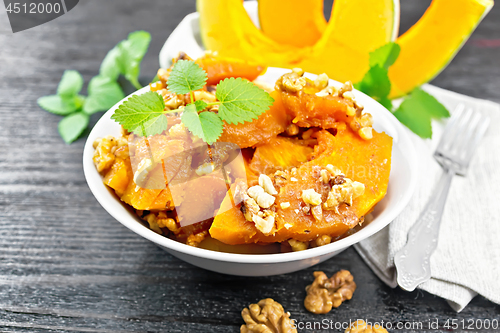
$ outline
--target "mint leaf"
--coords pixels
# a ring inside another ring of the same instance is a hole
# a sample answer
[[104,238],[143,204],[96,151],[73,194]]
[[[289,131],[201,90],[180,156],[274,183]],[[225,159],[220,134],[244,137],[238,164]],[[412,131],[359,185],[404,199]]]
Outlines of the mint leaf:
[[184,125],[195,135],[201,139],[209,144],[214,143],[219,138],[223,131],[223,123],[217,114],[209,111],[202,112],[198,114],[195,104],[188,104],[185,108],[182,114],[181,119]]
[[374,67],[378,65],[383,68],[388,69],[395,62],[399,55],[401,49],[399,45],[393,42],[390,42],[370,53],[370,57],[369,62],[370,67]]
[[273,102],[273,98],[266,92],[252,83],[241,78],[228,78],[219,83],[216,88],[216,96],[220,103],[218,113],[222,120],[230,124],[237,124],[251,121],[269,109]]
[[84,101],[84,97],[79,95],[75,96],[71,98],[64,98],[58,95],[49,95],[38,98],[37,102],[40,107],[45,110],[54,114],[61,115],[67,115],[81,108]]
[[100,69],[100,75],[107,77],[116,82],[120,74],[120,68],[118,65],[118,59],[120,55],[120,50],[116,47],[115,47],[109,51],[101,64]]
[[209,106],[208,105],[208,104],[202,100],[197,100],[197,102],[196,100],[194,104],[196,107],[196,111],[200,112],[201,111],[202,111]]
[[178,60],[174,65],[167,81],[167,89],[172,92],[178,94],[186,94],[196,90],[202,89],[206,83],[207,79],[207,74],[199,65],[192,61],[186,60]]
[[118,83],[114,81],[110,78],[105,76],[100,75],[94,77],[89,83],[88,89],[89,95],[84,104],[83,111],[88,114],[92,114],[101,111],[106,111],[125,97],[124,93]]
[[116,110],[111,118],[118,122],[126,129],[133,132],[138,135],[143,136],[148,136],[160,133],[167,129],[167,118],[164,114],[165,105],[162,96],[154,92],[149,91],[141,95],[135,95],[131,97],[126,101]]
[[120,42],[114,48],[108,52],[101,65],[100,70],[100,75],[103,76],[108,77],[115,82],[120,74],[124,75],[126,79],[132,83],[137,89],[141,88],[138,78],[140,71],[140,64],[148,49],[151,40],[151,36],[148,32],[142,31],[137,31],[129,34],[127,39]]
[[449,111],[434,97],[423,90],[419,87],[413,90],[410,96],[414,101],[418,101],[418,106],[421,108],[426,110],[433,119],[438,119],[450,117]]
[[387,110],[391,111],[393,110],[393,106],[392,102],[389,98],[385,97],[386,98],[380,98],[378,101],[380,104],[384,106]]
[[140,64],[148,49],[151,39],[150,33],[143,31],[137,31],[129,34],[127,39],[121,42],[117,46],[119,53],[117,59],[117,63],[121,73],[129,81],[138,89],[142,88],[138,80],[140,72]]
[[419,88],[415,88],[411,94],[407,96],[395,112],[394,115],[397,119],[416,134],[423,138],[432,138],[432,132],[431,119],[437,119],[447,117],[449,117],[449,113],[447,109],[432,96]]
[[81,91],[83,84],[83,79],[81,75],[78,71],[72,70],[66,70],[63,75],[57,89],[57,92],[61,97],[66,98],[66,97],[71,98],[76,95]]
[[370,68],[370,69],[359,83],[354,84],[354,87],[359,90],[370,96],[380,102],[386,100],[390,92],[391,88],[391,84],[388,75],[387,70],[379,65],[375,65],[375,66]]
[[58,130],[61,136],[65,142],[69,144],[77,139],[83,132],[87,128],[89,121],[89,116],[82,112],[78,112],[65,117],[59,122],[58,126]]

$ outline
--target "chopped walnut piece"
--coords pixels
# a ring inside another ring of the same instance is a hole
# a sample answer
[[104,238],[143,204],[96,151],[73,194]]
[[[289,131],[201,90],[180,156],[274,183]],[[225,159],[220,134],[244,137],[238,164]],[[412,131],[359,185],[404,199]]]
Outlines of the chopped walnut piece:
[[293,239],[288,240],[288,242],[291,247],[292,251],[296,252],[298,251],[302,251],[307,249],[309,244],[307,243],[309,242],[304,242]]
[[163,234],[163,233],[159,226],[157,222],[157,217],[152,213],[151,213],[142,218],[147,222],[148,222],[150,229],[154,231],[159,234]]
[[[335,210],[337,211],[340,204],[346,203],[352,206],[353,200],[364,194],[365,188],[364,184],[345,177],[339,169],[329,164],[320,172],[322,181],[323,183],[329,177],[328,181],[331,187],[326,200],[323,204],[322,208],[325,210]],[[328,171],[327,175],[322,171]]]
[[388,331],[384,328],[378,325],[378,324],[373,327],[364,322],[364,321],[360,319],[350,325],[350,327],[345,330],[345,333],[388,333]]
[[260,301],[256,304],[251,304],[248,308],[244,308],[241,314],[245,324],[240,327],[240,333],[297,333],[297,331],[294,327],[293,322],[290,318],[290,313],[284,311],[282,305],[272,299],[268,298]]
[[331,243],[332,237],[328,235],[323,235],[319,237],[315,240],[315,245],[318,246],[323,246]]
[[350,272],[346,270],[341,270],[328,279],[325,273],[321,271],[314,272],[315,279],[313,283],[306,287],[307,295],[304,301],[304,305],[308,311],[318,314],[324,314],[330,312],[333,306],[336,308],[340,306],[343,301],[351,299],[356,288],[356,285]]
[[296,93],[302,91],[306,84],[306,79],[302,76],[304,72],[299,69],[295,69],[291,72],[283,75],[276,81],[276,90],[285,91],[291,93]]
[[358,133],[362,139],[367,140],[369,140],[373,138],[372,128],[370,127],[362,127],[358,132]]
[[253,215],[252,220],[255,224],[256,228],[263,233],[263,234],[268,235],[270,234],[274,226],[274,216],[268,216],[265,218],[261,217],[258,215]]
[[193,234],[189,235],[186,241],[186,244],[191,246],[196,247],[208,236],[208,232],[207,230],[203,230],[203,231]]
[[271,194],[278,194],[270,177],[261,173],[259,180],[259,185],[255,185],[247,189],[246,188],[240,189],[243,197],[243,205],[241,206],[241,210],[244,216],[247,221],[255,223],[255,227],[267,236],[276,231],[275,224],[276,217],[275,208],[270,207],[274,205],[276,198]]
[[313,206],[311,209],[312,214],[316,221],[322,221],[323,217],[323,213],[322,210],[321,205],[316,205],[318,206]]
[[289,177],[289,172],[287,171],[285,171],[277,170],[274,175],[274,179],[276,186],[280,187],[284,186],[286,182]]
[[115,160],[115,156],[111,150],[117,145],[117,140],[111,136],[109,136],[105,138],[98,138],[93,142],[93,146],[95,149],[93,156],[93,161],[95,165],[98,172],[103,174],[109,170]]
[[316,88],[321,90],[327,87],[329,82],[329,78],[327,74],[323,73],[321,74],[319,74],[314,81],[314,85]]
[[290,207],[291,206],[289,202],[284,202],[280,203],[281,210],[282,209],[286,209]]
[[349,92],[352,91],[353,87],[352,82],[350,81],[346,81],[338,91],[338,95],[341,96],[343,96],[345,92]]
[[259,177],[258,181],[260,186],[269,194],[274,195],[278,194],[278,192],[276,190],[270,177],[264,174],[261,174]]
[[301,196],[304,202],[307,204],[315,206],[320,205],[322,201],[321,196],[322,195],[318,193],[313,189],[307,189],[302,191],[302,196]]

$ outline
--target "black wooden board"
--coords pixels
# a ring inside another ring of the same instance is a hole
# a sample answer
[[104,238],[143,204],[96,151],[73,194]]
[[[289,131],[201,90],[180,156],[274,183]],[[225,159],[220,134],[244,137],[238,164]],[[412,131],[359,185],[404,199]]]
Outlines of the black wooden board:
[[[295,273],[272,277],[250,278],[227,276],[203,270],[178,260],[125,228],[104,211],[87,188],[82,169],[83,138],[71,145],[64,144],[56,131],[60,117],[41,110],[36,103],[37,97],[54,93],[64,69],[75,69],[82,73],[86,81],[97,74],[100,63],[109,49],[133,31],[143,29],[152,33],[152,44],[142,66],[141,80],[145,82],[154,77],[158,64],[158,52],[169,34],[185,15],[195,10],[195,1],[82,0],[71,12],[42,26],[14,34],[9,29],[5,13],[0,11],[0,332],[237,332],[242,322],[240,311],[247,305],[267,296],[281,302],[294,318],[305,323],[326,319],[340,322],[360,318],[378,321],[405,322],[438,320],[442,328],[447,319],[500,319],[500,306],[477,296],[462,313],[456,314],[443,299],[418,291],[410,293],[385,286],[371,271],[352,248],[318,266]],[[500,102],[500,8],[496,7],[488,16],[451,64],[433,83],[441,87],[474,96]],[[329,314],[321,316],[308,313],[302,305],[306,285],[311,282],[313,270],[323,270],[330,274],[345,268],[352,272],[358,285],[354,298]],[[422,14],[429,2],[402,0],[402,30],[406,30]],[[329,330],[313,329],[301,332],[325,332]],[[100,115],[95,115],[91,121],[96,122]]]

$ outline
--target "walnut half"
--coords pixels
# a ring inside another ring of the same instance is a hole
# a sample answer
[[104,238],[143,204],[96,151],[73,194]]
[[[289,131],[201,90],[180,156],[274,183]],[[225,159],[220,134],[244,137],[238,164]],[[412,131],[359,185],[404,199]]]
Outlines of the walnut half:
[[240,333],[297,333],[297,331],[294,327],[289,313],[285,313],[281,304],[270,298],[260,300],[257,304],[251,304],[248,308],[244,308],[241,314],[246,324],[240,327]]
[[318,314],[324,314],[330,312],[333,306],[336,308],[340,306],[343,301],[351,299],[356,288],[356,285],[350,272],[346,270],[341,270],[328,279],[325,273],[321,271],[314,272],[315,279],[312,284],[306,287],[307,295],[304,301],[304,305],[308,311]]

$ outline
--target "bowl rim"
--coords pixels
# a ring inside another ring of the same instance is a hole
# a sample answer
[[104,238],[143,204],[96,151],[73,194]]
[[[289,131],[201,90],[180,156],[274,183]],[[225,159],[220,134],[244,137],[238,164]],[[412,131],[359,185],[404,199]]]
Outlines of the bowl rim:
[[[106,202],[110,199],[117,201],[117,199],[102,181],[102,177],[97,171],[92,160],[93,150],[93,142],[98,136],[99,123],[107,121],[112,114],[123,102],[133,95],[140,94],[150,90],[148,85],[126,97],[111,108],[101,117],[89,134],[84,147],[83,160],[83,169],[85,178],[92,193],[104,209],[115,219],[126,227],[139,235],[160,246],[174,251],[201,258],[225,262],[255,264],[267,264],[291,262],[314,258],[345,249],[376,233],[384,228],[398,216],[407,205],[412,196],[417,184],[417,161],[416,152],[407,131],[391,112],[386,109],[376,101],[359,91],[353,90],[356,95],[363,95],[365,99],[368,98],[385,110],[384,119],[397,132],[397,140],[394,140],[393,149],[395,145],[404,145],[406,148],[403,154],[408,165],[410,179],[408,188],[401,197],[397,199],[399,209],[394,209],[386,216],[374,218],[371,228],[364,228],[346,237],[326,245],[296,252],[268,254],[241,254],[222,252],[194,247],[190,246],[156,233],[131,216],[123,216],[122,212],[111,209]],[[287,69],[269,67],[268,70],[290,71]],[[341,83],[331,80],[335,85]],[[377,226],[373,225],[374,221],[378,221]],[[306,73],[310,76],[315,76],[314,74]],[[125,203],[117,202],[121,205]]]

